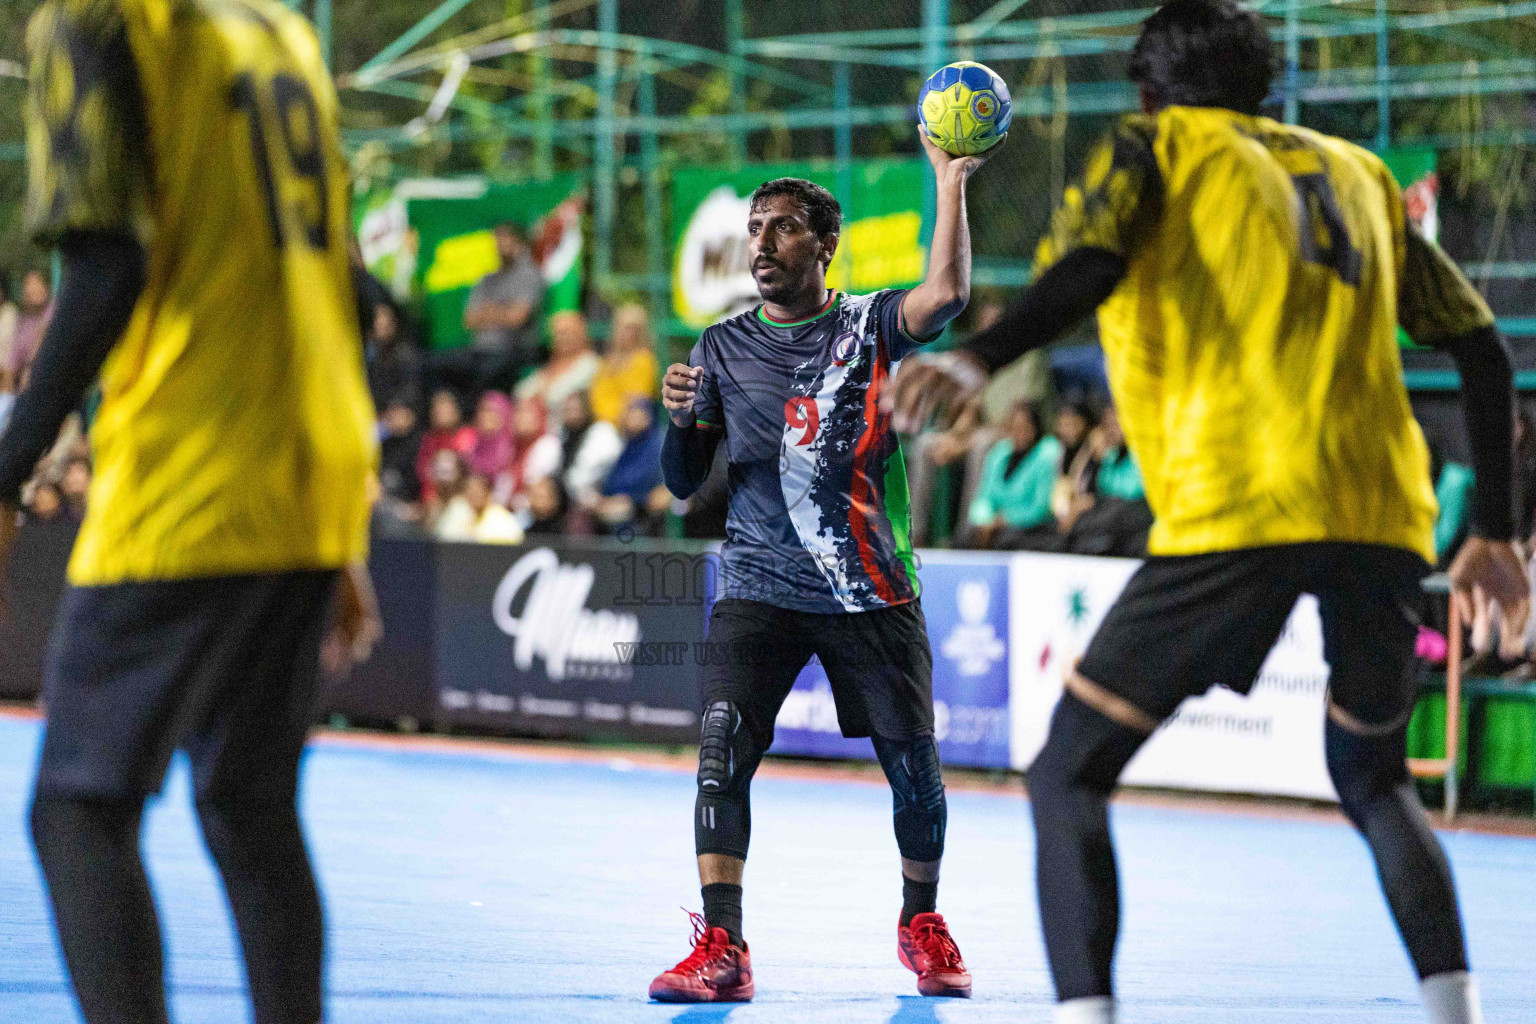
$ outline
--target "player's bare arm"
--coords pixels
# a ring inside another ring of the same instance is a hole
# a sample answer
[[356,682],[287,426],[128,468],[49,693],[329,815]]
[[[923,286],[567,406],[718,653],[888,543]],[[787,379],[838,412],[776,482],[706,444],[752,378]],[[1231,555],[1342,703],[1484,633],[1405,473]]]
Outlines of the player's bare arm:
[[903,302],[902,316],[906,332],[919,341],[933,338],[964,309],[969,300],[972,256],[967,211],[966,189],[968,179],[1003,143],[996,145],[984,155],[958,157],[947,153],[919,130],[919,137],[936,176],[937,188],[936,218],[925,279],[908,293]]
[[[906,360],[888,399],[900,429],[915,430],[937,413],[949,421],[981,394],[989,375],[1027,352],[1050,344],[1084,321],[1114,291],[1126,274],[1126,255],[1146,217],[1156,209],[1157,187],[1137,189],[1134,203],[1095,205],[1115,218],[1115,224],[1094,223],[1091,243],[1084,218],[1071,206],[1058,211],[1036,267],[1036,278],[1023,296],[1006,311],[996,324],[951,352],[915,355]],[[1119,238],[1121,253],[1097,244],[1104,238]],[[1131,171],[1146,176],[1145,169],[1134,166]],[[908,324],[913,323],[908,298]],[[1113,150],[1118,154],[1135,146]]]

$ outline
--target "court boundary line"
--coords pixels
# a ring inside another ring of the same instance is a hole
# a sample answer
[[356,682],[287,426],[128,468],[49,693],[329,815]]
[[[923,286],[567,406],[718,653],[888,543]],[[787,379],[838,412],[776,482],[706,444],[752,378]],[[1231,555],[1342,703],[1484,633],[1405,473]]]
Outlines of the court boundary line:
[[[697,772],[696,754],[633,746],[598,747],[577,741],[515,737],[463,736],[317,727],[311,731],[310,741],[335,748],[482,757],[491,760],[593,765],[601,767],[633,766],[691,776]],[[1112,802],[1125,806],[1183,810],[1227,816],[1322,823],[1351,827],[1337,806],[1278,796],[1219,794],[1129,787],[1118,790]],[[764,759],[757,776],[795,781],[838,782],[884,788],[888,785],[877,763],[773,757]],[[1027,793],[1019,771],[945,767],[944,774],[947,790],[1027,801]],[[1536,820],[1481,813],[1461,814],[1452,828],[1433,821],[1436,831],[1445,835],[1470,834],[1536,839]],[[37,721],[44,717],[40,710],[23,704],[0,705],[0,718]]]

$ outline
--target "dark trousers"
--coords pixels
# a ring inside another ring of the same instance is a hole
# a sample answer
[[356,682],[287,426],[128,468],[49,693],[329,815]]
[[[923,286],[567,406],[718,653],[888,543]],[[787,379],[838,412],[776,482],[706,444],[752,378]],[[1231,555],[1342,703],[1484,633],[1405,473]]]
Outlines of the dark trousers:
[[87,1024],[165,1024],[167,1019],[160,932],[138,845],[144,800],[159,789],[174,748],[190,755],[198,816],[206,842],[223,878],[245,959],[256,1024],[316,1024],[321,1017],[322,912],[296,809],[299,763],[316,696],[320,642],[337,574],[316,571],[70,588],[51,639],[45,686],[48,719],[32,808],[32,833],[51,899],[63,954]]

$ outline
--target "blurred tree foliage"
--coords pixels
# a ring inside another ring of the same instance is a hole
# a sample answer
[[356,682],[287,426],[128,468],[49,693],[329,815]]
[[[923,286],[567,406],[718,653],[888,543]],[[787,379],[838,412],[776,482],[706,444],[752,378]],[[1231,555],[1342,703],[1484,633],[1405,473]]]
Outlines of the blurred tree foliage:
[[[1016,120],[1013,138],[978,180],[972,203],[977,252],[984,256],[1027,256],[1087,145],[1109,126],[1106,116],[1071,116],[1066,84],[1123,78],[1124,54],[998,62],[995,68],[1015,86],[1051,88],[1064,98],[1058,115]],[[454,139],[433,131],[411,146],[368,146],[356,157],[354,171],[371,182],[417,175],[481,173],[513,181],[533,174],[536,143],[499,134],[495,116],[465,103],[453,111]],[[348,130],[402,126],[422,110],[421,101],[350,88],[348,76],[433,8],[434,0],[333,0],[334,54]],[[589,118],[597,109],[590,52],[558,45],[536,54],[514,54],[474,65],[459,94],[487,105],[514,102],[543,69],[560,85],[548,94],[555,118]],[[744,0],[747,36],[920,25],[923,0]],[[1466,147],[1442,151],[1447,193],[1491,210],[1528,210],[1536,200],[1536,164],[1529,147]],[[1528,94],[1404,102],[1392,107],[1398,140],[1532,127],[1535,110]],[[1392,33],[1391,60],[1401,65],[1523,58],[1536,51],[1536,18],[1468,25],[1439,35]],[[727,48],[722,0],[619,0],[620,31],[720,50]],[[661,114],[710,115],[729,111],[729,79],[723,71],[695,65],[658,76],[655,101]],[[631,137],[622,144],[615,270],[643,270],[644,197],[637,171],[640,141]],[[24,243],[20,221],[24,174],[19,160],[0,160],[0,267],[11,271],[42,258]],[[499,24],[506,32],[522,27],[536,0],[471,0],[429,38],[434,42]],[[748,159],[797,159],[833,156],[833,131],[775,129],[754,132],[747,140]],[[901,68],[858,64],[852,74],[854,106],[914,101],[921,76]],[[1304,44],[1301,68],[1325,72],[1375,66],[1375,39],[1358,37]],[[659,151],[663,176],[677,165],[727,161],[731,141],[717,132],[663,136]],[[1375,103],[1303,107],[1303,122],[1347,137],[1369,139],[1374,133]],[[910,125],[855,127],[854,150],[859,156],[912,155],[919,151]],[[35,0],[0,0],[0,60],[22,61],[24,22],[36,5]],[[1011,16],[1036,18],[1127,9],[1125,0],[1032,0]],[[20,144],[23,85],[0,74],[0,147]],[[777,110],[804,101],[793,91],[755,79],[745,92],[749,111]],[[555,139],[551,170],[587,166],[592,142],[587,136]],[[582,0],[551,0],[563,28],[596,28],[596,4]],[[822,61],[789,61],[776,65],[809,81],[830,85],[832,68]],[[1392,0],[1394,15],[1466,7],[1464,0]],[[993,9],[995,0],[951,0],[951,18],[958,24]],[[1333,17],[1362,17],[1375,10],[1370,0],[1355,0],[1332,10]],[[619,112],[635,111],[635,83],[620,73]],[[439,82],[440,71],[411,78],[429,93]]]

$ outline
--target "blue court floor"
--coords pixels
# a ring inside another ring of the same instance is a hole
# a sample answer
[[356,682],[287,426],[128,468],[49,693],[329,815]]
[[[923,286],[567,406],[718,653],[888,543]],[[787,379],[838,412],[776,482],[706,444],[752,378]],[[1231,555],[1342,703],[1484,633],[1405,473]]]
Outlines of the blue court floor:
[[[690,773],[624,763],[563,763],[509,750],[449,752],[374,747],[321,739],[309,755],[304,805],[330,917],[330,1024],[465,1022],[672,1022],[910,1024],[1049,1021],[1050,995],[1034,911],[1031,836],[1022,799],[1002,793],[952,793],[948,855],[939,901],[975,975],[975,1000],[922,1000],[893,952],[900,883],[886,790],[858,782],[761,777],[754,786],[754,851],[747,875],[746,922],[757,975],[758,1001],[739,1007],[668,1007],[644,1001],[650,978],[686,954],[689,927],[681,908],[698,905],[689,819],[694,785]],[[1381,901],[1365,850],[1351,830],[1331,823],[1133,804],[1115,809],[1126,902],[1118,976],[1126,1023],[1420,1022],[1415,984]],[[246,1020],[241,976],[222,901],[189,810],[185,771],[179,766],[148,818],[146,849],[168,943],[175,1018],[181,1024],[227,1024]],[[0,1021],[55,1024],[77,1021],[54,946],[22,818],[40,725],[0,715]],[[1536,840],[1451,833],[1445,837],[1458,876],[1490,1022],[1536,1022]]]

